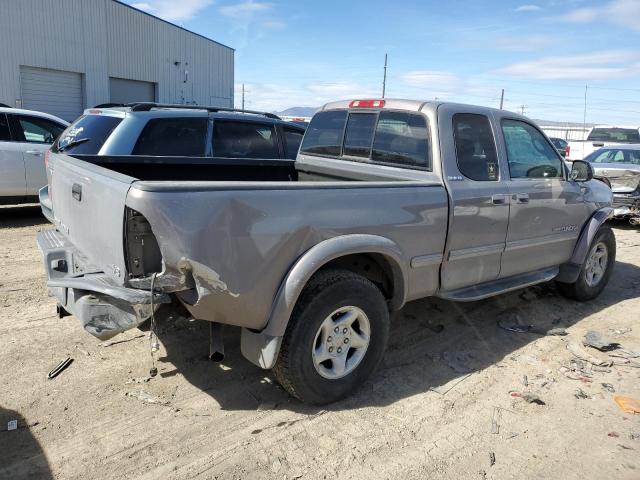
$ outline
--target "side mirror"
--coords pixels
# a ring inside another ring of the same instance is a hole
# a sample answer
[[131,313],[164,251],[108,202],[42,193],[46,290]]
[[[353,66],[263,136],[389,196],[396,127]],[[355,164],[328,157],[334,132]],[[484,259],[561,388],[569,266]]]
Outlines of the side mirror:
[[576,160],[572,163],[570,175],[570,179],[577,182],[585,182],[591,180],[594,176],[594,172],[592,167],[590,163],[582,160]]

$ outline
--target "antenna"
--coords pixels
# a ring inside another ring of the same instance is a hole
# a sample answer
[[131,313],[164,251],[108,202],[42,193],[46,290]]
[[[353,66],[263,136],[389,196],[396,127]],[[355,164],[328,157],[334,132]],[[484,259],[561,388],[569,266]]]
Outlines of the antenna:
[[388,57],[387,53],[385,53],[384,70],[383,80],[382,89],[382,97],[384,100],[385,96],[386,87],[387,67],[387,61]]

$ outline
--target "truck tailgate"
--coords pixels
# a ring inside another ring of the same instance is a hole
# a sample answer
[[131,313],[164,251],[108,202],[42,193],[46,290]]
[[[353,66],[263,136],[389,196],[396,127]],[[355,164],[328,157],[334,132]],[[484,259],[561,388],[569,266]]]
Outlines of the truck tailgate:
[[51,170],[50,191],[56,226],[81,253],[74,259],[73,272],[77,274],[94,271],[101,271],[107,273],[120,285],[124,284],[125,260],[123,230],[126,197],[131,184],[136,179],[66,155],[52,153],[49,160],[49,166]]

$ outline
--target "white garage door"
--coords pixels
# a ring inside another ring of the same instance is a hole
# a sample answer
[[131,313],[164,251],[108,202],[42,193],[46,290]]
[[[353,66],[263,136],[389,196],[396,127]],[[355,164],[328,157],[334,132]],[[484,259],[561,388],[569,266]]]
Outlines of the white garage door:
[[64,71],[20,66],[22,107],[27,109],[46,112],[55,115],[68,121],[72,121],[81,115],[84,107],[83,102],[82,75],[78,73]]
[[110,101],[114,103],[122,103],[124,104],[138,102],[155,102],[155,83],[110,77]]

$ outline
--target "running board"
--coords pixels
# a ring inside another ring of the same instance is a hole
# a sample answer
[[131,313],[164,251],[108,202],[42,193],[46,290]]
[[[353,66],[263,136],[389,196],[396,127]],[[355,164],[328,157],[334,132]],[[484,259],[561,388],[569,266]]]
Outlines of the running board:
[[481,284],[448,291],[442,291],[437,294],[438,297],[449,300],[455,301],[466,302],[479,300],[526,287],[551,280],[557,276],[559,272],[558,266],[537,271],[513,276]]

